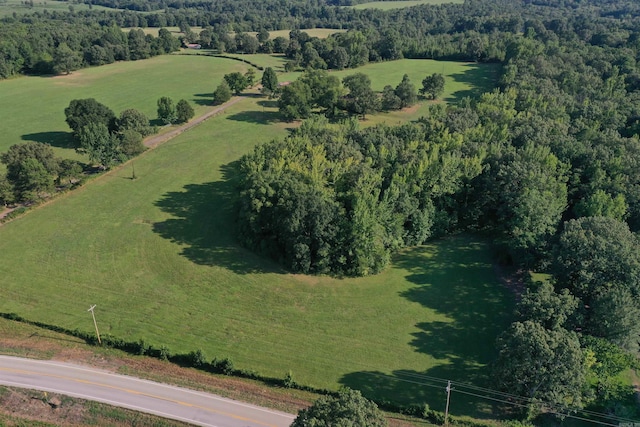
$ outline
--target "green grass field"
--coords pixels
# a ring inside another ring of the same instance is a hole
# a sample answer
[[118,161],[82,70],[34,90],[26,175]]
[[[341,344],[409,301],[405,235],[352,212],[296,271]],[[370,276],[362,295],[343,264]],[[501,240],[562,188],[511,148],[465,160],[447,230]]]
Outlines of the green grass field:
[[[403,75],[407,74],[418,91],[422,86],[422,80],[428,75],[435,73],[442,73],[445,77],[445,89],[441,99],[450,103],[455,103],[466,97],[475,97],[494,88],[500,72],[500,64],[485,64],[445,61],[402,59],[404,60],[374,63],[355,69],[350,69],[330,72],[341,79],[349,75],[361,72],[366,74],[371,78],[373,90],[381,92],[386,84],[396,87],[402,80]],[[428,101],[421,98],[420,103],[406,110],[379,114],[369,117],[368,122],[375,123],[382,121],[393,123],[400,121],[413,120],[428,114],[429,105],[439,101]],[[296,72],[279,74],[279,81],[295,81],[302,73]]]
[[0,123],[0,152],[6,151],[11,145],[30,140],[48,143],[57,148],[60,155],[70,156],[70,150],[58,150],[69,146],[71,133],[65,121],[64,110],[72,99],[92,97],[111,108],[117,114],[128,108],[137,108],[153,120],[157,115],[157,99],[162,96],[172,97],[176,102],[183,98],[192,103],[197,114],[201,114],[206,106],[211,104],[212,94],[224,74],[234,71],[244,72],[248,66],[240,62],[226,59],[191,56],[164,55],[147,60],[118,63],[76,71],[69,75],[53,77],[24,77],[0,81],[0,113],[4,119]]
[[388,10],[404,8],[421,5],[435,5],[449,3],[462,4],[464,0],[403,0],[396,1],[390,0],[392,1],[376,1],[359,4],[351,7],[355,9],[375,9]]
[[[287,124],[281,123],[272,101],[251,95],[218,116],[133,161],[138,179],[132,180],[130,163],[0,228],[0,273],[3,278],[0,312],[15,312],[29,319],[89,331],[94,327],[86,308],[97,303],[96,317],[101,331],[134,341],[141,338],[180,353],[200,348],[209,357],[230,357],[239,368],[253,369],[265,375],[282,377],[291,369],[296,381],[318,387],[335,388],[342,384],[361,389],[369,396],[415,403],[427,402],[435,409],[443,410],[442,390],[402,381],[407,372],[480,384],[486,381],[485,365],[493,358],[495,336],[507,325],[512,308],[511,297],[495,278],[489,244],[470,236],[455,236],[402,252],[382,274],[368,278],[338,279],[289,274],[273,263],[237,246],[233,236],[231,164],[258,143],[287,135]],[[12,85],[18,84],[34,98],[54,100],[57,92],[62,109],[74,97],[94,96],[118,111],[131,105],[152,115],[159,95],[209,93],[223,73],[242,63],[207,57],[171,56],[86,70],[67,79],[25,78],[8,81],[12,100],[21,92]],[[429,73],[432,61],[396,61],[396,70],[385,80],[396,85],[404,72]],[[470,77],[478,67],[460,63],[456,73],[466,76],[466,82],[448,92],[471,90],[484,79]],[[461,399],[452,406],[452,414],[479,414],[483,406]],[[37,122],[36,113],[23,107],[18,137]],[[198,83],[177,71],[203,67]],[[376,86],[384,84],[384,72],[379,69],[371,74]],[[159,73],[166,79],[164,85],[140,70]],[[109,86],[130,85],[111,94]],[[161,94],[145,81],[149,80],[162,89]],[[43,127],[36,132],[52,132]]]

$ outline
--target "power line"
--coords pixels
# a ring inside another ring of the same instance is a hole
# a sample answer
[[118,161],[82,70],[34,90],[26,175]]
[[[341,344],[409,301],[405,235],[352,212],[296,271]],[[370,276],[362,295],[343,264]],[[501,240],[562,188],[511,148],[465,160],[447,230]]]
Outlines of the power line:
[[[525,403],[520,403],[495,397],[478,394],[456,388],[451,388],[451,391],[471,396],[503,403],[514,406],[526,408],[532,405],[536,405],[550,413],[558,415],[608,426],[616,426],[618,425],[566,413],[562,409],[569,411],[586,414],[595,417],[607,419],[608,421],[629,422],[637,422],[637,420],[610,415],[578,408],[568,407],[559,407],[530,398],[501,392],[464,383],[454,382],[450,384],[473,389],[480,389],[486,392],[504,396],[506,398],[511,398],[527,402]],[[396,377],[384,374],[371,374],[374,375],[382,376],[394,379],[398,381],[422,385],[429,387],[441,388],[443,385],[438,385]],[[441,382],[447,382],[447,380],[435,377],[411,373],[404,371],[402,374],[414,377],[424,377],[429,380]]]

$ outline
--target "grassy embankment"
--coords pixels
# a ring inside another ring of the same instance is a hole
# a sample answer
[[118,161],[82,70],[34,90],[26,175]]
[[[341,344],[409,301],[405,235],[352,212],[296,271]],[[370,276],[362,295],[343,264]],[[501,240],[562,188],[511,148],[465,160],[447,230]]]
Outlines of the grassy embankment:
[[[102,332],[133,340],[141,338],[157,346],[164,344],[177,353],[201,348],[208,358],[229,356],[238,367],[256,370],[265,375],[283,377],[290,369],[298,383],[331,388],[344,384],[364,390],[368,396],[410,403],[428,402],[434,409],[443,409],[442,390],[397,381],[394,376],[405,371],[481,384],[488,378],[484,366],[492,359],[495,335],[503,329],[511,311],[510,296],[495,280],[488,243],[466,236],[453,237],[405,251],[394,258],[393,265],[378,276],[356,279],[339,279],[288,274],[274,264],[238,247],[233,237],[232,186],[227,180],[231,163],[258,143],[286,135],[286,124],[281,124],[271,103],[258,97],[248,97],[225,112],[135,160],[136,180],[130,180],[131,170],[127,165],[56,201],[0,228],[0,273],[4,277],[0,312],[15,312],[29,319],[90,331],[93,326],[85,308],[98,303],[96,314]],[[184,93],[194,79],[185,77],[185,71],[199,63],[221,64],[214,58],[157,58],[175,71],[161,91],[128,90],[111,94],[98,77],[77,94],[97,97],[117,111],[125,107],[155,108],[155,100],[172,89]],[[472,78],[479,68],[461,64],[458,72],[466,77],[457,89],[447,88],[449,98],[486,82],[486,77]],[[152,80],[146,74],[119,72],[146,62],[117,64],[103,79]],[[189,94],[190,99],[205,99],[196,94],[210,93],[220,79],[209,77]],[[453,414],[478,414],[479,406],[461,399],[451,405]],[[414,67],[423,75],[439,70],[443,63],[424,61]],[[400,76],[414,65],[413,61],[396,62]],[[210,66],[210,72],[224,74],[229,68]],[[373,81],[385,82],[381,71],[372,74]],[[41,79],[56,88],[57,79]],[[40,98],[50,96],[42,85]],[[394,73],[386,82],[399,82]]]

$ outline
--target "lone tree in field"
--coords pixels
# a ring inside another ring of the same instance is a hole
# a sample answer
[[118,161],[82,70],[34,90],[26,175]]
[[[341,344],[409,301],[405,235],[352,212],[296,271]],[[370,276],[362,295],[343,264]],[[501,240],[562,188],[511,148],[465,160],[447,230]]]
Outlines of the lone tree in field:
[[218,86],[214,92],[213,101],[215,105],[222,104],[226,102],[230,99],[232,95],[231,90],[226,80],[223,80]]
[[444,91],[445,79],[443,75],[439,73],[435,73],[430,76],[425,77],[422,82],[422,87],[419,92],[426,97],[434,100],[441,96]]
[[387,422],[381,412],[374,403],[363,397],[359,391],[346,388],[340,391],[338,397],[333,397],[325,396],[320,398],[309,408],[300,410],[291,427],[332,427],[336,426],[345,427],[387,427]]
[[176,109],[172,99],[168,97],[161,97],[157,102],[157,109],[158,117],[163,123],[168,124],[174,123],[176,120]]
[[261,82],[263,87],[263,91],[269,96],[276,92],[278,88],[278,80],[277,76],[275,72],[272,67],[267,67],[264,72],[262,78]]
[[176,123],[187,123],[190,119],[194,117],[195,113],[192,106],[186,100],[182,99],[176,104]]

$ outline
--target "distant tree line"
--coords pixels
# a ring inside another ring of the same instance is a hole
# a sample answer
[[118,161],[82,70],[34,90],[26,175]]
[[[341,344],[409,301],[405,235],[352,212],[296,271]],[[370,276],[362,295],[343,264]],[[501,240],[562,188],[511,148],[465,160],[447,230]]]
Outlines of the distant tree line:
[[180,42],[165,29],[161,29],[158,37],[146,34],[141,29],[134,29],[126,33],[114,25],[98,26],[94,24],[78,22],[66,22],[58,20],[39,20],[35,22],[4,22],[0,24],[0,79],[6,78],[19,74],[66,74],[83,67],[101,65],[126,60],[138,60],[175,51],[180,47]]

